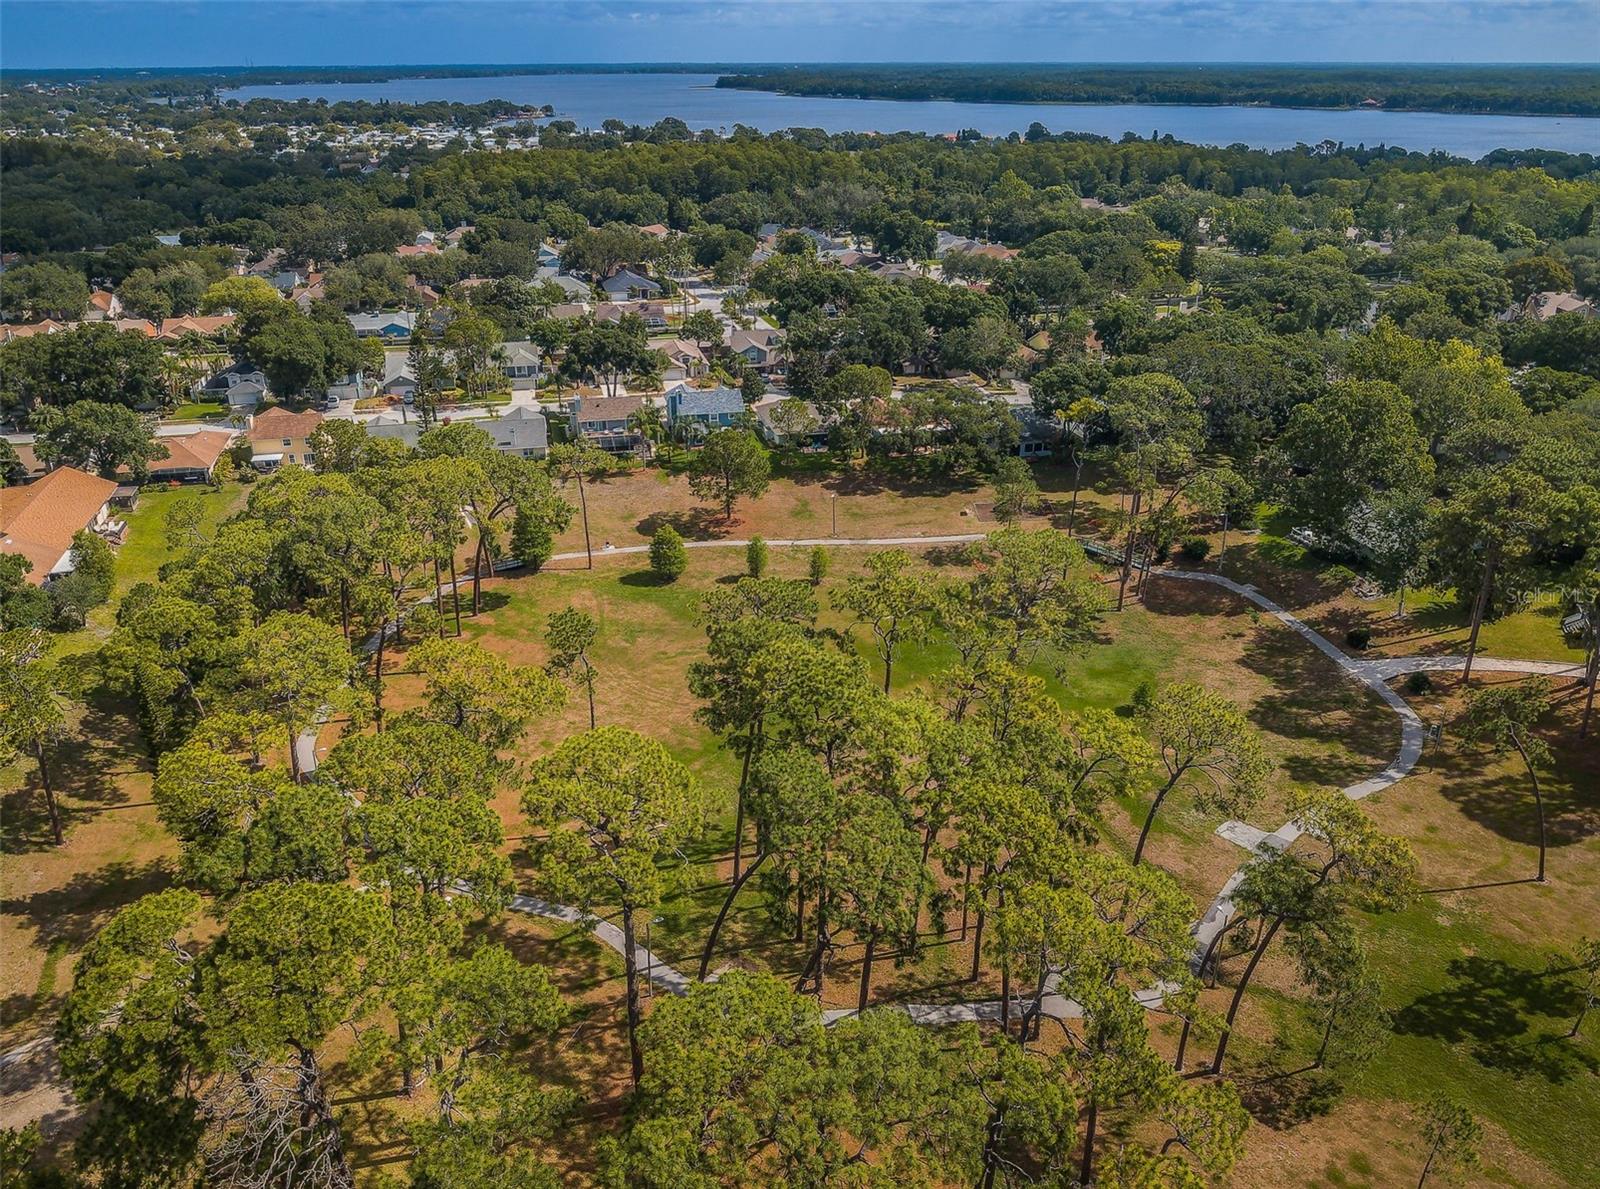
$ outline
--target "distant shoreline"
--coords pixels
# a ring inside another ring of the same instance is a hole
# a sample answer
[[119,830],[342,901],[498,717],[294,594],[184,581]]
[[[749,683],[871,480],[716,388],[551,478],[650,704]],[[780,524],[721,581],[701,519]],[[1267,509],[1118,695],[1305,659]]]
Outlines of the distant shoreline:
[[703,74],[715,76],[715,88],[828,99],[1075,106],[1228,107],[1314,111],[1377,111],[1425,114],[1600,118],[1600,67],[1587,64],[1306,64],[1220,63],[1188,64],[945,63],[813,64],[675,62],[651,63],[414,64],[379,66],[323,66],[2,69],[5,87],[83,83],[127,87],[130,91],[176,96],[254,86],[370,84],[414,80],[612,74]]
[[770,87],[754,87],[722,82],[719,78],[716,88],[780,95],[791,98],[813,98],[868,102],[947,103],[979,105],[1044,106],[1067,108],[1100,108],[1112,106],[1162,108],[1206,107],[1318,112],[1358,112],[1422,114],[1543,119],[1600,119],[1600,115],[1571,111],[1503,111],[1470,108],[1444,109],[1436,107],[1290,104],[1263,101],[1219,100],[1158,100],[1134,98],[1115,100],[1074,99],[973,98],[942,94],[916,98],[839,92],[804,91]]

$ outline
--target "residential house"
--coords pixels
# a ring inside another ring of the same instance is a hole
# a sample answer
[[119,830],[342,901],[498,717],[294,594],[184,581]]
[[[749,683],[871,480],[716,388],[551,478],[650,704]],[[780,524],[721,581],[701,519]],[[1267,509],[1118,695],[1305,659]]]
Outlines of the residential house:
[[551,308],[550,317],[556,319],[573,319],[588,315],[591,311],[591,307],[586,301],[559,303]]
[[385,368],[380,383],[380,389],[383,394],[389,396],[397,396],[409,402],[415,392],[416,380],[410,370],[410,361],[407,353],[396,351],[386,351],[385,356]]
[[561,258],[559,249],[548,244],[541,243],[536,250],[536,263],[539,268],[559,268]]
[[658,239],[665,239],[670,233],[669,229],[665,226],[658,223],[640,226],[638,230],[643,233]]
[[410,339],[416,324],[416,314],[410,311],[367,313],[346,314],[346,318],[358,338],[381,338],[390,342]]
[[248,436],[252,451],[252,465],[259,470],[272,471],[283,465],[314,465],[314,455],[309,439],[324,419],[322,412],[312,411],[294,413],[280,406],[251,417]]
[[34,435],[7,436],[6,439],[17,458],[16,468],[8,474],[0,475],[0,484],[6,485],[31,483],[47,474],[49,469],[34,453]]
[[0,343],[6,342],[41,334],[51,334],[70,329],[71,324],[59,322],[52,319],[46,319],[39,322],[30,324],[0,324]]
[[270,284],[282,294],[287,295],[297,288],[308,284],[308,272],[298,269],[282,269],[271,275],[268,279]]
[[711,389],[696,389],[684,384],[680,384],[666,392],[665,402],[668,424],[675,426],[684,422],[697,423],[710,430],[732,426],[746,409],[740,389],[719,386]]
[[454,248],[460,246],[465,237],[475,230],[475,226],[468,224],[451,229],[443,236],[446,248]]
[[441,294],[430,285],[420,280],[414,273],[407,277],[406,287],[420,305],[427,309],[437,305],[441,299]]
[[268,395],[268,382],[263,372],[247,364],[235,363],[197,386],[195,390],[196,399],[203,401],[225,401],[230,409],[253,409]]
[[504,360],[502,364],[502,372],[512,380],[537,378],[541,368],[541,354],[538,348],[530,342],[523,340],[507,342],[503,344]]
[[1585,318],[1600,317],[1600,312],[1595,306],[1575,293],[1547,291],[1530,295],[1521,306],[1520,316],[1542,322],[1564,313],[1576,313]]
[[868,267],[868,271],[879,278],[893,282],[906,283],[925,276],[921,266],[912,263],[880,261]]
[[569,428],[573,437],[584,439],[601,449],[614,453],[623,453],[638,450],[643,443],[643,437],[630,422],[644,404],[640,397],[597,397],[581,396],[572,403],[569,415]]
[[526,458],[542,458],[547,454],[549,444],[548,423],[543,411],[532,405],[517,405],[507,410],[498,417],[483,420],[479,426],[492,435],[497,451]]
[[194,334],[204,338],[214,338],[237,321],[234,314],[181,316],[167,319],[162,324],[156,339],[162,342],[176,342],[188,334]]
[[[771,446],[793,446],[806,451],[827,449],[829,430],[815,406],[798,398],[774,395],[758,400],[751,408],[756,420],[757,433]],[[779,428],[777,410],[792,401],[802,404],[809,415],[810,427],[794,435]]]
[[328,385],[325,391],[326,406],[330,409],[335,408],[338,403],[346,400],[357,401],[374,397],[379,387],[378,381],[371,379],[359,372],[344,375]]
[[747,330],[732,327],[728,332],[725,342],[732,353],[744,359],[747,364],[763,374],[768,374],[781,368],[783,361],[783,341],[780,331],[767,328]]
[[158,434],[156,442],[167,449],[167,458],[153,460],[149,466],[149,481],[155,483],[171,482],[186,483],[200,483],[210,479],[221,456],[231,445],[237,435],[230,429],[199,428],[176,434]]
[[619,322],[622,317],[631,315],[640,318],[647,329],[661,329],[666,328],[670,302],[665,301],[642,301],[625,305],[613,302],[603,302],[595,305],[593,313],[596,321],[607,322]]
[[159,333],[155,325],[146,319],[134,318],[120,318],[107,321],[120,332],[130,332],[140,334],[147,338],[157,338]]
[[84,316],[84,321],[103,321],[119,317],[124,309],[120,300],[112,291],[98,289],[92,292]]
[[419,244],[399,245],[395,250],[395,255],[403,259],[421,256],[438,254],[440,250],[433,242]]
[[253,264],[241,268],[241,275],[254,276],[269,279],[278,273],[285,258],[284,250],[275,248],[270,250],[258,261]]
[[626,268],[621,268],[600,283],[600,288],[614,301],[639,301],[659,295],[662,291],[661,285],[648,277]]
[[[532,406],[514,406],[499,416],[488,418],[456,419],[451,424],[473,426],[489,434],[497,451],[525,458],[543,458],[549,449],[548,424],[542,411]],[[362,422],[369,436],[399,441],[409,448],[414,448],[423,432],[421,421],[401,413],[384,413]]]
[[667,359],[667,367],[663,370],[662,378],[665,383],[675,383],[700,377],[708,371],[709,365],[703,353],[697,344],[686,340],[665,337],[649,339],[648,346],[653,350],[661,352]]
[[1030,397],[1012,393],[1001,395],[998,399],[1004,403],[1018,423],[1020,432],[1020,440],[1016,451],[1019,456],[1026,459],[1050,457],[1062,431],[1052,419],[1040,416],[1035,409]]
[[29,485],[0,488],[0,552],[23,555],[33,567],[24,580],[36,586],[72,571],[72,537],[84,528],[118,537],[125,526],[111,517],[109,504],[118,484],[69,466],[60,466]]
[[539,279],[548,281],[560,287],[568,297],[577,302],[587,302],[593,296],[593,287],[587,283],[576,277],[568,274],[555,274]]
[[843,252],[851,250],[850,245],[834,239],[828,235],[811,227],[800,228],[800,233],[813,241],[819,255],[824,256],[836,255]]
[[308,272],[305,285],[292,291],[289,296],[302,312],[309,312],[312,302],[325,299],[325,274],[320,272]]
[[432,230],[423,229],[416,234],[413,241],[413,246],[430,246],[436,244],[437,236]]

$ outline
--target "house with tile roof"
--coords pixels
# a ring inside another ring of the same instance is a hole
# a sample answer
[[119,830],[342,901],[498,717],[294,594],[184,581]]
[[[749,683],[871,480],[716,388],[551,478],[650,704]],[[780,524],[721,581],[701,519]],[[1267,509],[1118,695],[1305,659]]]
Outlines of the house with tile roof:
[[156,442],[167,449],[167,458],[153,460],[149,466],[149,481],[153,483],[195,483],[209,481],[222,454],[228,450],[237,435],[234,430],[217,428],[197,428],[184,433],[158,434]]
[[112,291],[98,289],[92,292],[84,316],[84,321],[101,321],[118,318],[123,310],[122,303]]
[[120,526],[110,515],[109,503],[118,484],[69,466],[61,466],[31,484],[0,489],[0,552],[23,555],[33,567],[24,580],[36,586],[74,570],[71,554],[73,536],[84,529],[112,532]]

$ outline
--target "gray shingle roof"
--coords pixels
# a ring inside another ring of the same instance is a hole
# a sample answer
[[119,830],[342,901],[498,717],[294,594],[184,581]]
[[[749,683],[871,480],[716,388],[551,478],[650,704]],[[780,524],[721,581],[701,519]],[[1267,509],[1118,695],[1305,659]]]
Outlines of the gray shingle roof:
[[742,412],[744,408],[743,398],[739,389],[724,387],[702,390],[680,385],[667,394],[676,416],[712,416]]

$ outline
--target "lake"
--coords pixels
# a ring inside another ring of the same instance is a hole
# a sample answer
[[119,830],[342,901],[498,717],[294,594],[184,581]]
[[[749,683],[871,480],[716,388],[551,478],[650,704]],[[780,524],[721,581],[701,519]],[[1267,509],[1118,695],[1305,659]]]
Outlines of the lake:
[[225,93],[238,98],[478,102],[500,99],[526,106],[553,105],[558,116],[595,129],[608,117],[643,126],[674,115],[694,129],[729,131],[738,122],[767,132],[799,127],[838,131],[950,133],[968,127],[990,136],[1024,131],[1035,120],[1054,132],[1079,131],[1119,138],[1125,132],[1170,134],[1185,142],[1278,149],[1328,140],[1371,147],[1383,144],[1424,152],[1438,150],[1475,160],[1498,148],[1600,153],[1600,118],[1442,114],[1438,113],[1188,106],[1019,104],[845,99],[714,88],[714,74],[587,74],[573,73],[464,78],[411,78],[372,83],[248,86]]

